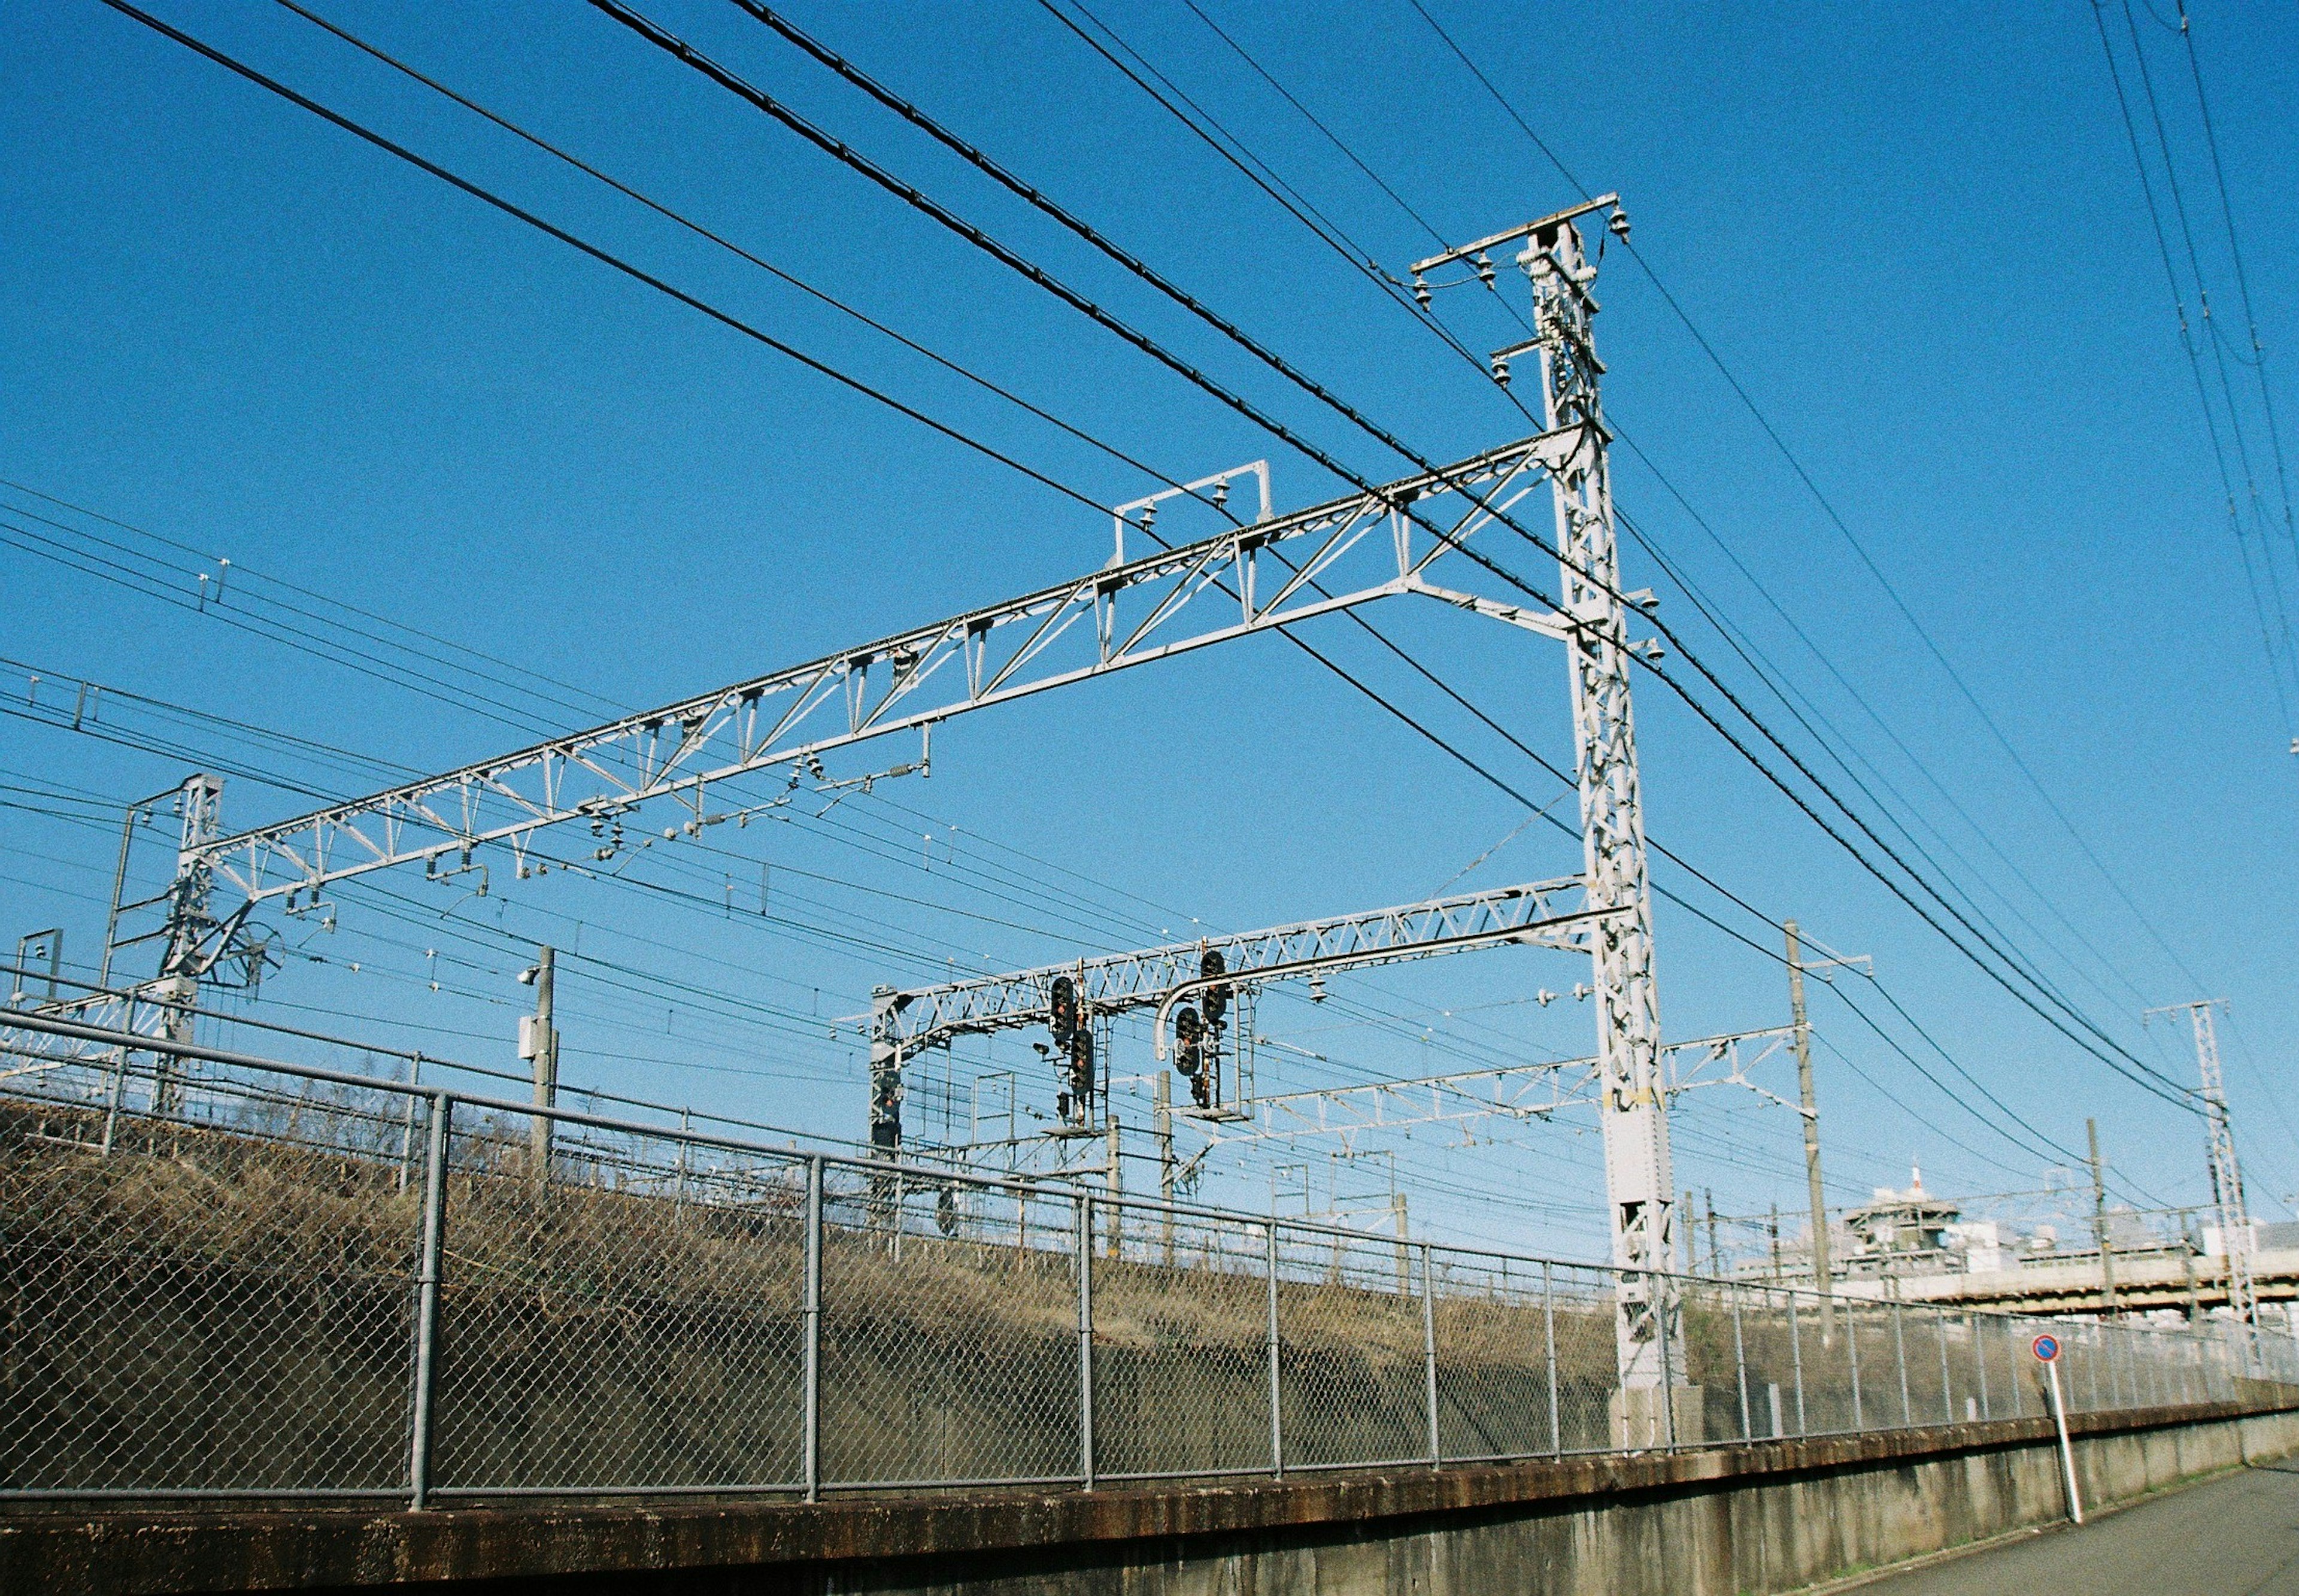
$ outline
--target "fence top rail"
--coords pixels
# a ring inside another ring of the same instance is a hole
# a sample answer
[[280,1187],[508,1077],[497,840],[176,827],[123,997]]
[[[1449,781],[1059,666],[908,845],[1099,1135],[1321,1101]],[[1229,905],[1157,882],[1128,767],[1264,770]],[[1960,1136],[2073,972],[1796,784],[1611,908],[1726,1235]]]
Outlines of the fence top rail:
[[[528,1077],[441,1053],[370,1042],[241,1014],[200,1010],[195,1017],[221,1025],[254,1029],[378,1058],[523,1085]],[[859,1148],[867,1144],[851,1138],[828,1135],[622,1094],[602,1088],[561,1083],[559,1090],[588,1100],[777,1135],[837,1147]],[[56,984],[74,987],[87,995],[65,1002],[75,1006],[111,1002],[154,1010],[167,1007],[160,1000],[139,993],[58,976]],[[37,1010],[11,1008],[0,1003],[0,1034],[28,1016],[57,1017]],[[48,980],[46,971],[26,972],[0,961],[0,977],[13,975]],[[434,1088],[418,1084],[415,1090],[427,1096]],[[133,1051],[155,1051],[146,1045]]]
[[[290,1062],[201,1043],[120,1031],[27,1010],[0,1010],[0,1028],[13,1027],[112,1046],[128,1052],[160,1053],[439,1103],[460,1104],[523,1118],[535,1118],[801,1164],[810,1160],[879,1180],[915,1183],[921,1193],[941,1185],[956,1185],[1057,1201],[1081,1202],[1385,1248],[1428,1249],[1451,1259],[1473,1259],[1601,1276],[1639,1273],[1685,1285],[1832,1302],[1840,1308],[1864,1301],[1880,1308],[1919,1306],[1848,1297],[1783,1284],[1658,1270],[1635,1271],[1602,1260],[1574,1259],[1448,1243],[1434,1243],[1311,1220],[1096,1192],[1083,1184],[1036,1181],[827,1153],[810,1153],[709,1131],[648,1125],[588,1112]],[[2017,1315],[1984,1308],[1958,1308],[1958,1314],[2021,1324],[2082,1323],[2062,1316]],[[76,1059],[68,1062],[98,1068],[102,1060]]]

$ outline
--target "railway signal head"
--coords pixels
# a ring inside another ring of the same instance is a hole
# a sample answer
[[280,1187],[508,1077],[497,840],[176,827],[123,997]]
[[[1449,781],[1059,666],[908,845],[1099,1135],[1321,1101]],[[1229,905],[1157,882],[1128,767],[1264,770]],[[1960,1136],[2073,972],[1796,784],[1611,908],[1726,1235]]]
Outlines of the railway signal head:
[[1056,1048],[1066,1052],[1069,1050],[1072,1038],[1079,1028],[1079,1005],[1075,984],[1069,976],[1057,976],[1050,984],[1049,991],[1050,1027]]
[[[1203,1023],[1209,1028],[1217,1028],[1224,1025],[1231,994],[1231,986],[1225,982],[1206,987],[1199,995]],[[1201,956],[1199,972],[1201,977],[1217,977],[1226,973],[1225,959],[1218,949],[1207,949]]]
[[1210,1106],[1210,1081],[1206,1067],[1206,1027],[1197,1009],[1185,1005],[1174,1015],[1175,1067],[1189,1083],[1193,1101],[1200,1108]]

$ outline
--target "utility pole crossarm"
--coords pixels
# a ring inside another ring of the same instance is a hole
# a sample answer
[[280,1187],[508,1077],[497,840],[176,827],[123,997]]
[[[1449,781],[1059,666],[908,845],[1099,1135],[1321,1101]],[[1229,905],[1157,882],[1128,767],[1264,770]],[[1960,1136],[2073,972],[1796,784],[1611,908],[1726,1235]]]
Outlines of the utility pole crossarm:
[[[1417,589],[1424,569],[1491,520],[1476,501],[1493,505],[1520,477],[1556,470],[1587,452],[1587,429],[1577,421],[1433,472],[1104,568],[1050,587],[355,801],[206,844],[199,856],[213,875],[252,900],[317,894],[328,883],[412,861],[466,863],[480,844],[506,843],[522,869],[538,830],[572,819],[610,819],[652,798],[676,794],[691,807],[695,827],[726,819],[705,808],[710,786],[774,768],[797,766],[837,749],[1127,668]],[[1442,538],[1416,528],[1415,516],[1448,524]],[[1435,503],[1457,493],[1465,499],[1449,518]]]
[[[1352,915],[1336,916],[904,992],[881,993],[876,1008],[878,1037],[909,1052],[959,1036],[1045,1023],[1049,1016],[1051,983],[1063,975],[1078,981],[1080,1002],[1100,1014],[1158,1006],[1177,987],[1200,977],[1200,960],[1208,950],[1222,953],[1227,979],[1249,981],[1256,970],[1336,958],[1377,959],[1383,952],[1408,952],[1475,937],[1515,938],[1584,950],[1589,928],[1581,879],[1567,877],[1480,891]],[[1540,928],[1551,920],[1569,922],[1548,931]]]

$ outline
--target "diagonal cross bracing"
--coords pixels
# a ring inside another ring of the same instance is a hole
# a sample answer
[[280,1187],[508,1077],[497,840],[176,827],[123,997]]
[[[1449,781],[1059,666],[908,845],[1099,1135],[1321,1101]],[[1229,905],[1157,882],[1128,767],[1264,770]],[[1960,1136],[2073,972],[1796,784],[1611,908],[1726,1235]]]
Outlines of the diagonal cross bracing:
[[252,900],[315,893],[329,882],[399,865],[468,854],[481,844],[507,844],[521,862],[540,829],[569,819],[617,815],[651,799],[676,794],[702,819],[710,786],[1084,679],[1418,589],[1424,569],[1484,524],[1465,495],[1445,538],[1430,537],[1397,507],[1435,520],[1437,501],[1469,489],[1489,503],[1526,476],[1562,469],[1593,446],[1576,423],[1365,493],[1096,570],[1073,580],[616,721],[216,842],[201,853],[217,878]]

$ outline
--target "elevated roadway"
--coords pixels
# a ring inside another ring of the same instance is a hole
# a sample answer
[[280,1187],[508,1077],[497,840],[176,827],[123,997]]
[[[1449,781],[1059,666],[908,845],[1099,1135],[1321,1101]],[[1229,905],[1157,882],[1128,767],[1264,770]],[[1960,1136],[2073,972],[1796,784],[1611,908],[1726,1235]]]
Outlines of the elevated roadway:
[[[2109,1307],[2101,1262],[2095,1254],[2052,1263],[2029,1262],[2011,1269],[1840,1280],[1836,1290],[1842,1296],[2041,1314],[2101,1312]],[[2227,1304],[2226,1259],[2164,1251],[2114,1254],[2115,1303],[2125,1310],[2170,1309],[2206,1310]],[[2299,1300],[2299,1248],[2255,1251],[2252,1263],[2256,1294],[2262,1302]]]

